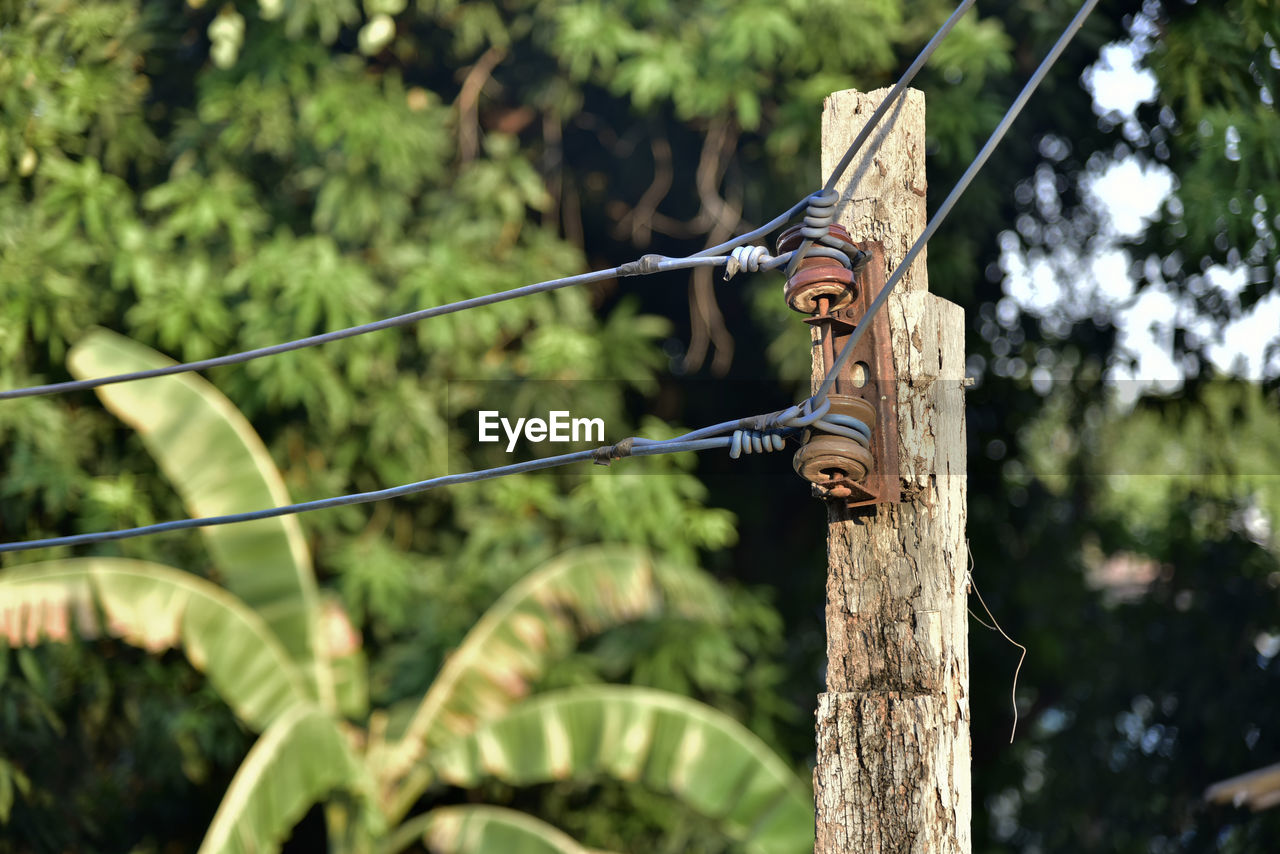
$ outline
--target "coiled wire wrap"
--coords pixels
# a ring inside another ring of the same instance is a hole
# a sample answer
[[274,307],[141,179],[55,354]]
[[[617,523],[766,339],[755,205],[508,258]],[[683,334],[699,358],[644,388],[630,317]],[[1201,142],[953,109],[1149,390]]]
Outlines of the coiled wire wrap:
[[771,255],[765,246],[757,245],[742,245],[732,249],[725,265],[724,281],[728,281],[739,272],[744,270],[751,273],[778,268],[787,264],[794,253],[789,252],[778,256]]
[[[865,448],[870,449],[871,429],[867,423],[851,415],[830,412],[831,400],[824,397],[821,404],[814,404],[814,398],[809,398],[800,404],[764,417],[762,427],[755,431],[747,430],[748,434],[755,432],[781,431],[792,433],[807,429],[849,438]],[[737,437],[735,432],[735,445],[730,447],[736,447]]]
[[811,429],[815,429],[824,432],[849,438],[869,449],[870,445],[871,431],[869,426],[861,420],[853,416],[836,413],[827,415],[813,424]]
[[[802,237],[815,242],[805,257],[825,257],[836,261],[848,270],[856,270],[864,265],[869,256],[851,243],[830,233],[829,227],[834,223],[839,195],[835,190],[822,190],[809,195],[800,232]],[[724,280],[728,281],[740,271],[755,273],[794,263],[796,252],[788,252],[777,256],[771,255],[765,246],[745,244],[733,248],[725,265]]]
[[754,273],[762,270],[762,264],[773,259],[766,247],[759,245],[742,245],[734,248],[730,254],[730,260],[726,265],[724,276],[726,281],[741,270]]
[[856,270],[864,264],[869,256],[851,243],[830,233],[829,228],[835,221],[839,193],[833,189],[825,189],[809,195],[800,235],[806,239],[814,241],[815,245],[806,253],[805,257],[826,257],[837,261],[847,269]]
[[737,429],[733,433],[729,453],[730,458],[737,459],[743,454],[758,454],[779,451],[785,449],[785,437],[793,431]]

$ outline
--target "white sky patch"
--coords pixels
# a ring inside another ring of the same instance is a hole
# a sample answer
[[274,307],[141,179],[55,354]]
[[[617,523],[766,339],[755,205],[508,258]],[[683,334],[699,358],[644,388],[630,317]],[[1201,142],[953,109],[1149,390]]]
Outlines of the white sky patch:
[[1150,387],[1160,391],[1173,391],[1181,386],[1184,377],[1183,368],[1174,360],[1174,328],[1178,313],[1178,300],[1166,285],[1146,289],[1114,315],[1117,328],[1116,348],[1135,360],[1132,365],[1123,361],[1115,361],[1107,371],[1107,378],[1116,384],[1121,400],[1130,402]]
[[1143,163],[1134,157],[1111,163],[1102,174],[1085,179],[1086,192],[1108,211],[1111,223],[1118,235],[1127,238],[1135,238],[1141,235],[1151,221],[1158,213],[1173,188],[1174,178],[1170,170],[1157,163]]
[[1043,315],[1060,308],[1065,296],[1052,266],[1045,260],[1030,260],[1022,250],[1016,236],[1011,232],[1004,232],[1002,236],[1002,251],[1001,266],[1005,273],[1003,290],[1024,310],[1037,315]]
[[1111,307],[1120,306],[1133,297],[1135,290],[1135,284],[1129,273],[1130,264],[1127,253],[1120,251],[1110,251],[1094,256],[1090,263],[1090,271],[1094,279],[1098,300],[1104,305]]
[[1099,61],[1085,71],[1084,80],[1093,97],[1095,110],[1101,115],[1118,113],[1126,117],[1132,116],[1139,105],[1154,100],[1157,92],[1157,80],[1152,72],[1140,66],[1141,56],[1146,52],[1143,46],[1137,46],[1132,42],[1108,44],[1101,49]]
[[[1275,353],[1267,365],[1265,349],[1268,343],[1275,341],[1280,331],[1280,292],[1273,291],[1260,299],[1251,309],[1249,314],[1232,321],[1223,328],[1219,340],[1207,347],[1208,355],[1216,366],[1253,380],[1280,374],[1280,360]],[[1234,278],[1238,280],[1238,289],[1244,286],[1244,271],[1235,271]]]
[[[1129,275],[1128,255],[1120,250],[1110,250],[1083,257],[1064,246],[1049,256],[1039,253],[1025,253],[1013,232],[1005,232],[1001,264],[1006,274],[1004,281],[1005,291],[1023,310],[1038,316],[1059,315],[1074,323],[1091,317],[1098,310],[1111,313],[1123,307],[1134,294],[1135,286]],[[1076,275],[1064,276],[1063,270],[1072,270]]]
[[[1211,319],[1198,314],[1191,296],[1176,293],[1170,285],[1163,284],[1143,290],[1134,300],[1116,305],[1114,316],[1118,331],[1117,347],[1135,359],[1134,368],[1118,362],[1108,369],[1108,378],[1114,381],[1136,381],[1135,387],[1121,397],[1131,397],[1148,387],[1170,392],[1180,387],[1184,377],[1183,367],[1174,358],[1173,338],[1174,326],[1180,325],[1206,342],[1205,355],[1219,371],[1245,379],[1256,381],[1280,375],[1280,354],[1274,354],[1268,364],[1266,349],[1280,334],[1280,293],[1272,292],[1261,299],[1247,313],[1221,326]],[[1234,303],[1246,285],[1245,270],[1214,266],[1205,271],[1205,279]]]

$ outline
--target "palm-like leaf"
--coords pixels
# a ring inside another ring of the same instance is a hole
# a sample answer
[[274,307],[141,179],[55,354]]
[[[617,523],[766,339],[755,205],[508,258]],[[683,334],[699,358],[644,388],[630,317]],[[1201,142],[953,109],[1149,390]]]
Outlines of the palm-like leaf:
[[401,825],[383,854],[393,854],[420,838],[432,854],[487,854],[492,851],[507,854],[605,854],[598,851],[592,852],[558,829],[527,814],[505,808],[483,805],[441,807]]
[[[414,713],[402,738],[387,753],[384,777],[394,779],[431,750],[472,732],[483,722],[499,718],[527,695],[531,684],[544,673],[549,662],[567,653],[580,638],[626,622],[666,612],[711,619],[722,617],[726,608],[722,592],[709,576],[696,569],[653,561],[644,551],[627,547],[593,547],[574,550],[545,565],[512,587],[486,613],[451,656]],[[393,815],[415,799],[426,779],[420,769],[403,788]]]
[[[137,431],[193,516],[217,515],[281,505],[290,502],[284,484],[263,443],[243,416],[226,397],[201,378],[188,374],[99,387],[96,391],[107,408]],[[328,684],[315,652],[316,588],[309,555],[296,517],[285,517],[227,526],[200,529],[227,588],[262,616],[294,661],[324,688]],[[125,337],[103,330],[90,333],[71,350],[68,361],[70,371],[79,378],[129,372],[172,364],[170,359]]]
[[665,692],[626,686],[594,686],[538,695],[515,708],[509,715],[427,757],[443,781],[472,788],[486,776],[517,786],[606,775],[625,781],[641,781],[656,790],[670,793],[702,813],[721,821],[727,833],[755,854],[796,854],[813,849],[813,808],[809,788],[758,738],[730,717],[694,700]]
[[[254,745],[232,781],[199,850],[199,854],[260,854],[277,850],[296,823],[310,807],[335,789],[348,789],[367,803],[372,791],[360,763],[331,713],[310,704],[296,706],[275,720]],[[362,809],[364,820],[371,820],[372,812]]]
[[99,633],[98,609],[105,619],[105,631],[153,652],[179,645],[194,666],[204,672],[225,702],[248,725],[260,731],[290,707],[304,702],[311,696],[302,675],[260,616],[224,589],[197,576],[154,563],[112,558],[85,558],[45,562],[0,572],[0,630],[11,646],[33,645],[44,640],[66,641],[74,631],[91,638]]

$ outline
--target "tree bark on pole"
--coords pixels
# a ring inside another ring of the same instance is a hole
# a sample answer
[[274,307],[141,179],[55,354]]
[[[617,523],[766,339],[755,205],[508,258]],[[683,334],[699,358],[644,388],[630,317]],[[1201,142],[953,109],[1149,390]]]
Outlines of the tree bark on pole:
[[[964,326],[962,309],[929,293],[924,252],[884,306],[889,315],[897,384],[902,504],[878,506],[873,515],[856,515],[838,502],[829,502],[827,606],[828,663],[826,693],[819,695],[816,719],[816,854],[970,854],[971,796],[968,684],[965,435],[963,403]],[[839,185],[843,207],[839,220],[857,240],[882,241],[888,275],[926,225],[924,94],[910,89],[871,139],[884,138],[871,156],[856,158]],[[877,105],[889,93],[887,89],[864,94],[850,89],[830,95],[823,106],[823,176],[828,174]],[[821,379],[822,348],[814,346],[815,378]]]

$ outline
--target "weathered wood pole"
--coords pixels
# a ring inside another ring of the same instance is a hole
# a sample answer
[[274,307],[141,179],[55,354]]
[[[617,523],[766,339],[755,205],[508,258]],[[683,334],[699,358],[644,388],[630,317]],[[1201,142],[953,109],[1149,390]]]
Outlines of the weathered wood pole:
[[[928,293],[924,252],[887,302],[897,383],[902,504],[879,506],[873,515],[855,515],[836,502],[829,502],[827,606],[828,667],[826,693],[819,695],[816,717],[817,766],[814,774],[817,854],[968,854],[971,850],[970,738],[968,688],[965,436],[962,383],[964,372],[964,322],[961,308]],[[855,160],[839,186],[845,204],[839,220],[857,240],[881,240],[888,275],[926,225],[924,93],[911,90],[880,127],[892,127],[872,157]],[[822,142],[824,176],[829,173],[888,89],[864,94],[850,90],[831,94],[824,104]],[[821,377],[821,347],[814,347],[815,377]]]

